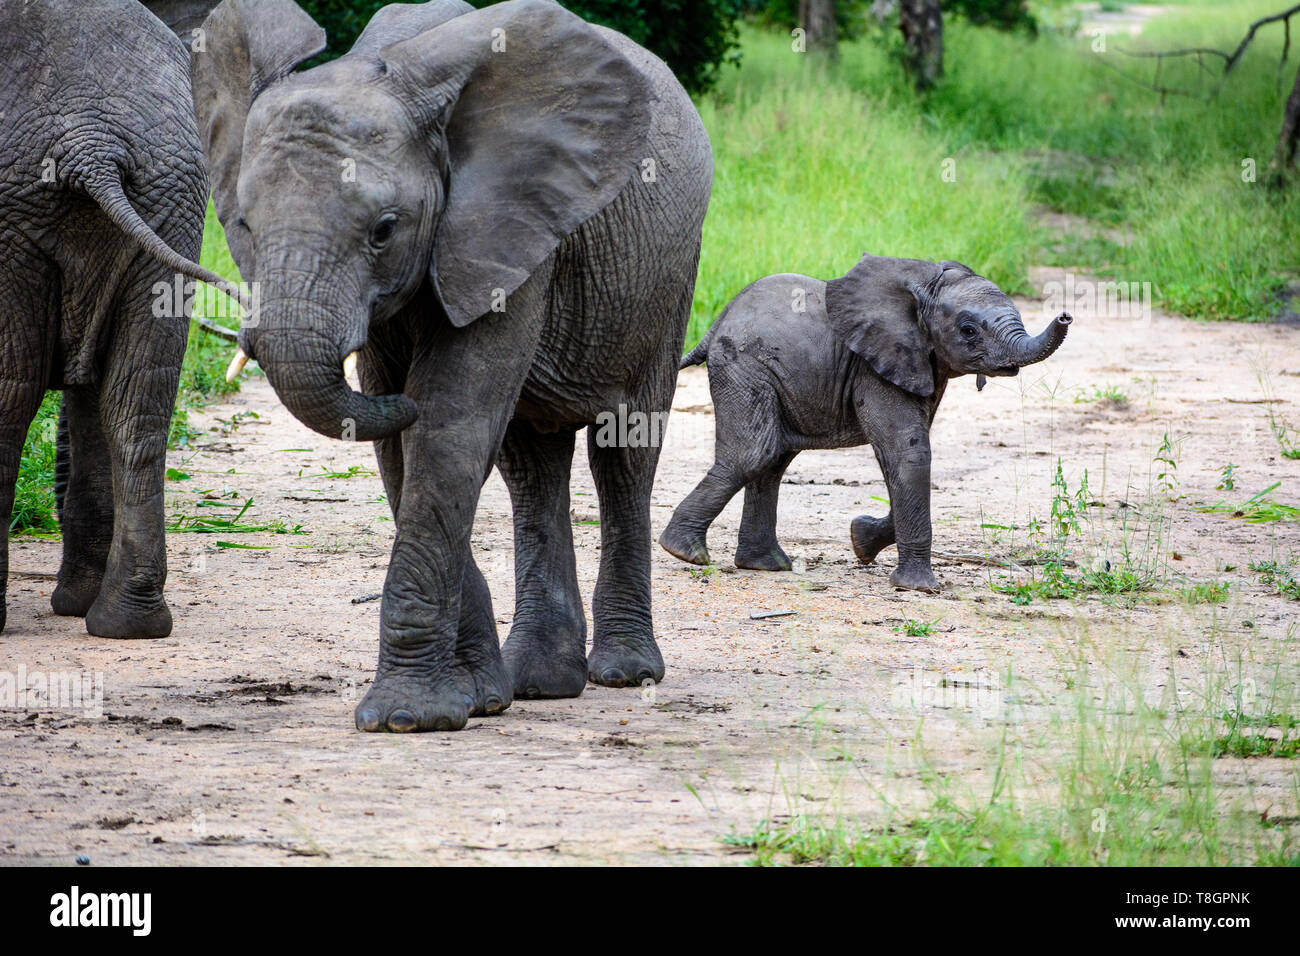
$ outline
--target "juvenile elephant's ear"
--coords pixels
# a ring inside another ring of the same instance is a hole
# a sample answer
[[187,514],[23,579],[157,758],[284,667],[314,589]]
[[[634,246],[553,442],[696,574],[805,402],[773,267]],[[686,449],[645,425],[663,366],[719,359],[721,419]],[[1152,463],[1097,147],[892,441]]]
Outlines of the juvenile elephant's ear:
[[143,5],[147,8],[189,46],[195,39],[194,30],[198,29],[217,4],[219,0],[142,0]]
[[371,18],[349,52],[378,55],[384,47],[418,35],[462,14],[472,12],[475,8],[463,0],[429,0],[423,3],[394,3],[380,8]]
[[233,259],[245,281],[252,280],[253,251],[251,234],[243,221],[236,194],[247,115],[252,101],[265,89],[291,72],[297,65],[322,51],[326,45],[326,33],[292,0],[223,0],[203,23],[203,50],[192,52],[193,90],[198,124],[208,162],[216,212],[225,232]]
[[932,347],[923,317],[930,291],[942,272],[940,266],[920,260],[879,257],[867,255],[846,275],[827,282],[825,297],[828,318],[835,332],[853,352],[865,359],[877,374],[906,391],[925,397],[932,395],[935,387],[931,358]]
[[461,15],[432,30],[386,48],[381,54],[404,98],[420,110],[435,147],[448,153],[447,198],[435,235],[429,275],[453,324],[462,327],[490,310],[519,287],[565,238],[614,200],[636,174],[646,154],[651,88],[642,73],[595,27],[547,0],[515,0]]

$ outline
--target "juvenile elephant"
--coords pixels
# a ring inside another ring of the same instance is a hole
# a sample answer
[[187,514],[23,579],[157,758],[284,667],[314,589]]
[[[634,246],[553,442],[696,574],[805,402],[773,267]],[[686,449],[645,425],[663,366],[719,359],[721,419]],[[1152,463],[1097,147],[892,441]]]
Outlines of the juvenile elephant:
[[162,637],[173,625],[163,594],[166,571],[163,500],[166,442],[188,330],[187,302],[171,300],[160,309],[155,287],[175,289],[178,274],[230,288],[192,261],[199,255],[208,187],[190,92],[188,50],[137,0],[0,0],[0,201],[0,497],[0,631],[4,627],[9,525],[25,434],[47,389],[63,389],[60,459],[63,558],[51,603],[56,614],[84,616],[89,634],[107,637]]
[[897,543],[899,560],[890,582],[899,587],[933,592],[938,586],[931,568],[930,461],[929,429],[948,380],[972,372],[982,389],[985,376],[1014,376],[1022,366],[1045,360],[1062,344],[1071,318],[1064,313],[1036,338],[1026,332],[1014,303],[997,286],[960,263],[864,256],[846,276],[825,282],[802,275],[772,275],[756,281],[731,301],[700,343],[680,362],[683,368],[707,361],[716,419],[715,464],[676,510],[659,543],[671,554],[690,563],[707,564],[706,529],[739,489],[746,489],[735,563],[742,569],[789,570],[792,564],[776,538],[777,502],[782,475],[799,451],[872,445],[888,488],[892,508],[886,518],[856,517],[851,526],[852,546],[860,561],[869,564],[884,547]]
[[[327,437],[373,440],[397,531],[382,601],[378,668],[373,685],[355,711],[361,731],[458,730],[471,714],[500,713],[516,696],[577,697],[588,680],[615,687],[663,678],[664,665],[651,628],[649,497],[659,449],[650,443],[608,448],[589,432],[588,453],[600,501],[602,551],[593,604],[594,642],[589,658],[571,534],[569,478],[576,431],[611,411],[667,412],[692,295],[712,172],[708,137],[689,98],[662,62],[621,35],[587,23],[552,2],[517,0],[477,10],[451,0],[384,7],[347,55],[310,70],[290,72],[324,46],[324,32],[289,0],[225,0],[205,23],[208,53],[195,56],[195,96],[214,179],[216,205],[241,272],[261,286],[260,322],[243,330],[234,368],[254,356],[289,411]],[[470,534],[480,490],[495,461],[508,485],[515,511],[516,605],[510,636],[500,649],[489,592],[470,552]],[[343,365],[356,351],[363,393],[349,388]]]

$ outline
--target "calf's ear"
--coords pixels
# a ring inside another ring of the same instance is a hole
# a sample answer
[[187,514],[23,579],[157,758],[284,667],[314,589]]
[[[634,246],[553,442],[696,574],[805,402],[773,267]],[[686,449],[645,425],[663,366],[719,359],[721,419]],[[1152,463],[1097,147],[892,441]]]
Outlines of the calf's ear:
[[827,282],[825,298],[829,321],[836,333],[854,353],[865,359],[875,373],[905,391],[924,397],[934,394],[935,386],[931,355],[933,350],[924,317],[931,309],[932,290],[943,270],[932,262],[865,255],[846,275]]

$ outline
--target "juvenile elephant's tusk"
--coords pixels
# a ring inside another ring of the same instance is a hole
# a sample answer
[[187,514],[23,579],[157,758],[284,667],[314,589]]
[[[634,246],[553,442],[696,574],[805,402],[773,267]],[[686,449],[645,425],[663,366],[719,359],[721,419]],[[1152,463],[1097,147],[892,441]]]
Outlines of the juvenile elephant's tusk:
[[343,365],[343,369],[345,377],[352,378],[357,376],[358,353],[354,351],[345,358]]
[[244,368],[249,360],[249,356],[240,347],[236,352],[226,372],[226,383],[232,383]]

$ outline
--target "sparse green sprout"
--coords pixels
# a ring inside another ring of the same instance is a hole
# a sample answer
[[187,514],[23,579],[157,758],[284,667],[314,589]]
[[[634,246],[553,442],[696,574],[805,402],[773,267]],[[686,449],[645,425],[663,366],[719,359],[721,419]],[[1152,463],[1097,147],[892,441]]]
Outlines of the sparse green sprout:
[[1269,495],[1282,484],[1279,480],[1247,499],[1239,505],[1230,505],[1224,500],[1213,505],[1198,507],[1197,510],[1203,513],[1222,514],[1252,523],[1279,522],[1290,522],[1300,520],[1300,507],[1275,502]]
[[1300,583],[1294,575],[1294,569],[1289,566],[1282,565],[1275,561],[1251,562],[1249,568],[1260,576],[1260,580],[1264,585],[1273,589],[1280,595],[1300,601]]
[[1228,582],[1206,582],[1182,587],[1180,593],[1184,602],[1188,604],[1220,604],[1227,600],[1230,586]]
[[913,619],[908,619],[893,628],[895,633],[902,633],[908,636],[916,637],[927,636],[934,633],[938,620],[926,622]]
[[1221,469],[1219,482],[1216,486],[1216,490],[1230,491],[1235,489],[1235,485],[1234,474],[1238,466],[1232,463],[1229,463]]

